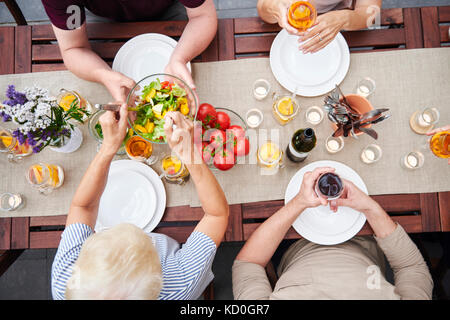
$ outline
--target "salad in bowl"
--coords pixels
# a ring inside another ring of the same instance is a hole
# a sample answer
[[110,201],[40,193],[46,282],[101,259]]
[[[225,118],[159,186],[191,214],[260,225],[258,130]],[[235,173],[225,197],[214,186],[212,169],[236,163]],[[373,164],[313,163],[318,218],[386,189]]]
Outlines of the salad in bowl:
[[130,92],[127,98],[127,102],[129,113],[128,122],[135,133],[144,139],[153,143],[167,144],[164,130],[165,116],[168,111],[178,111],[185,116],[193,120],[196,118],[197,109],[197,98],[192,89],[182,80],[175,76],[167,74],[154,74],[144,78],[137,83]]

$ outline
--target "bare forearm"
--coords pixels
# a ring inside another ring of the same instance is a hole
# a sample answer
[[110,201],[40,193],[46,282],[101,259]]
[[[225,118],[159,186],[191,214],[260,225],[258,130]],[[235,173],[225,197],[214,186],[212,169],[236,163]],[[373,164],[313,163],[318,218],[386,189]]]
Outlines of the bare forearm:
[[115,154],[102,147],[89,166],[84,176],[83,177],[72,201],[72,206],[85,207],[90,207],[98,205],[106,184],[111,161],[112,161]]
[[215,177],[206,165],[203,163],[201,164],[192,164],[187,166],[197,191],[198,196],[203,209],[207,215],[219,217],[228,217],[229,209],[225,195]]
[[236,258],[236,260],[244,261],[258,264],[265,267],[270,260],[289,229],[293,223],[304,209],[303,205],[297,202],[294,198],[289,203],[279,210],[268,219],[256,230],[254,232],[241,250]]
[[381,12],[381,0],[359,0],[356,5],[355,10],[342,10],[342,14],[344,15],[344,19],[345,23],[343,29],[351,31],[354,30],[358,30],[367,28],[371,26],[375,23],[375,19]]
[[171,58],[186,63],[192,60],[206,49],[211,42],[215,35],[217,30],[217,19],[214,11],[214,15],[210,16],[200,16],[190,19],[184,30],[172,55]]
[[104,75],[111,70],[110,66],[103,60],[94,52],[89,48],[79,47],[81,48],[71,48],[66,50],[62,52],[63,59],[66,67],[78,77],[88,81],[96,82],[100,83],[104,83]]

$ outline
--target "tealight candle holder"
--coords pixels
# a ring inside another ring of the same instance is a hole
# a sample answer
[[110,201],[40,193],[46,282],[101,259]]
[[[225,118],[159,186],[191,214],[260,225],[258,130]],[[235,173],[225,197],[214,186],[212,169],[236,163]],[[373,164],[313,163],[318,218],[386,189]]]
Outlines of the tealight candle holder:
[[268,95],[270,91],[271,87],[270,83],[267,80],[263,79],[259,79],[255,81],[253,87],[253,94],[256,100],[261,100],[265,99]]
[[439,121],[440,115],[438,108],[426,108],[420,112],[420,110],[413,113],[410,118],[410,126],[412,130],[418,134],[425,134],[432,129],[435,124]]
[[406,169],[413,170],[418,169],[422,167],[424,163],[424,157],[422,153],[418,151],[412,151],[405,155],[401,158],[401,163],[402,167]]
[[17,209],[23,205],[23,199],[21,195],[19,194],[14,194],[6,192],[7,193],[4,193],[0,194],[0,209],[3,211],[12,211]]
[[250,128],[255,128],[259,127],[263,120],[263,113],[258,109],[254,108],[247,111],[245,119],[247,124]]
[[369,164],[375,163],[376,162],[381,159],[382,155],[382,150],[378,145],[374,144],[370,144],[363,149],[361,153],[361,159],[364,163]]
[[373,94],[376,88],[375,82],[372,78],[367,77],[362,79],[357,83],[356,90],[356,94],[357,94],[366,98]]
[[344,140],[342,136],[336,137],[330,136],[326,139],[325,143],[325,147],[328,152],[332,154],[336,153],[342,150],[344,146]]
[[317,125],[322,121],[324,117],[324,113],[322,109],[320,107],[316,106],[312,106],[307,109],[305,113],[306,120],[309,124],[313,125]]

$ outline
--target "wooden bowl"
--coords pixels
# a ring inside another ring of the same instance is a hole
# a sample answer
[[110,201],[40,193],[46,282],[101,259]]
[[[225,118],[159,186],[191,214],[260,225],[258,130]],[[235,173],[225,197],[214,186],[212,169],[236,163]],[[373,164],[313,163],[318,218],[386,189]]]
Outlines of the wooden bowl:
[[[355,94],[349,94],[345,96],[345,97],[348,103],[358,114],[363,114],[370,111],[374,109],[371,103],[365,98],[359,95]],[[360,135],[364,133],[356,128],[355,131],[356,135]],[[331,124],[334,132],[337,128],[336,124],[332,122]],[[370,128],[372,124],[370,124],[363,126],[366,128]],[[343,100],[342,98],[341,101]]]

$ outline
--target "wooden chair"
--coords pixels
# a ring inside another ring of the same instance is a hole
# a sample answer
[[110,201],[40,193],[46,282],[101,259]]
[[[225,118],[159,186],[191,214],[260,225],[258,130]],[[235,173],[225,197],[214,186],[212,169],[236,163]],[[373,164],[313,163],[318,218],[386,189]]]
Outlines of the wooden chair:
[[[420,8],[398,8],[394,9],[383,9],[381,13],[381,29],[353,31],[347,32],[342,32],[352,52],[358,52],[378,50],[391,50],[409,48],[419,48],[423,47],[423,41],[421,33]],[[268,24],[264,22],[259,18],[240,18],[238,19],[227,19],[219,20],[219,60],[228,60],[269,55],[271,45],[276,35],[282,29],[276,24]]]
[[0,2],[4,2],[11,14],[14,18],[18,26],[19,25],[27,25],[27,23],[23,14],[20,8],[15,0],[0,0]]
[[[65,70],[60,51],[51,24],[45,25],[21,26],[16,28],[15,73]],[[145,33],[161,33],[176,39],[180,37],[183,31],[187,21],[165,21],[163,22],[109,23],[96,23],[88,24],[87,29],[89,39],[93,50],[102,58],[111,65],[114,58],[117,52],[124,43],[133,37]],[[193,61],[218,61],[217,44],[217,36],[205,51]]]
[[444,6],[440,7],[427,7],[421,8],[421,17],[423,29],[424,47],[428,48],[445,46],[450,44],[450,6]]

